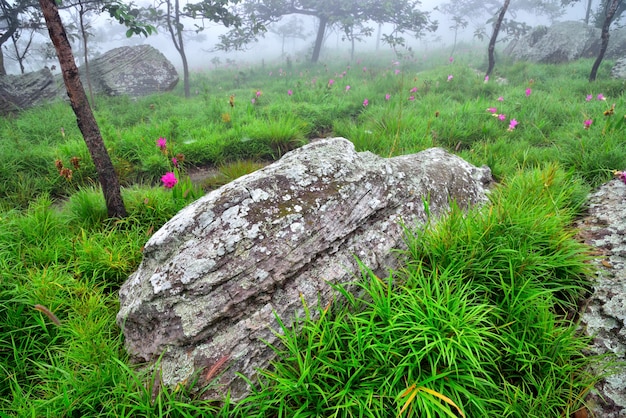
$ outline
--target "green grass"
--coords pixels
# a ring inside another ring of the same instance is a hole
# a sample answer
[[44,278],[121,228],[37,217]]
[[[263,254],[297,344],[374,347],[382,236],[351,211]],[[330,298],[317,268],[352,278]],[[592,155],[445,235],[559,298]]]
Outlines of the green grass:
[[[625,167],[623,82],[608,79],[609,62],[602,66],[597,83],[586,82],[591,59],[559,66],[501,62],[488,84],[480,71],[483,54],[467,49],[450,64],[447,55],[430,51],[401,59],[379,55],[351,63],[340,55],[325,65],[232,66],[192,75],[192,98],[184,99],[180,91],[132,100],[122,97],[97,99],[96,117],[121,182],[129,216],[124,220],[109,221],[95,171],[68,104],[58,103],[0,119],[0,221],[0,416],[92,417],[194,417],[327,417],[565,417],[582,406],[587,392],[599,378],[587,371],[601,359],[583,354],[590,341],[577,332],[576,305],[590,286],[589,250],[575,239],[572,223],[583,211],[587,193]],[[329,306],[305,306],[303,318],[282,318],[274,364],[250,382],[254,391],[238,404],[204,399],[192,383],[175,388],[160,387],[158,375],[138,371],[129,361],[116,321],[118,288],[139,265],[146,240],[181,208],[202,193],[255,170],[310,140],[328,135],[345,136],[361,151],[371,151],[385,157],[415,152],[440,145],[476,165],[489,164],[498,182],[485,206],[465,213],[455,207],[445,217],[422,226],[406,225],[406,249],[399,253],[403,267],[379,278],[365,267],[353,283],[336,286],[336,298]],[[191,185],[185,173],[197,166],[218,174]],[[174,170],[180,181],[171,191],[160,186],[161,175]],[[72,171],[71,178],[60,177],[57,160]],[[486,110],[491,106],[506,117],[502,121]],[[159,151],[156,140],[167,137],[167,148]],[[520,123],[514,130],[507,129],[512,117]],[[507,78],[507,84],[497,84],[496,76]],[[587,130],[582,123],[589,118],[594,121]],[[614,115],[603,115],[615,103]]]

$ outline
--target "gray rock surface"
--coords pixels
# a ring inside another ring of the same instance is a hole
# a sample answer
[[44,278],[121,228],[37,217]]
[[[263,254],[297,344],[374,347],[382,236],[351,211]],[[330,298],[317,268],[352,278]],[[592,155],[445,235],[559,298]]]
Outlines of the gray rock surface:
[[153,362],[159,358],[163,384],[174,385],[186,381],[198,371],[201,384],[218,373],[220,387],[207,395],[218,396],[228,388],[234,400],[243,397],[249,389],[236,372],[252,378],[257,368],[268,366],[274,354],[261,340],[277,343],[271,329],[279,330],[274,314],[288,324],[303,311],[302,299],[312,308],[319,302],[324,306],[332,300],[333,293],[329,283],[351,282],[360,272],[355,256],[380,276],[397,265],[393,250],[403,246],[403,223],[412,227],[426,221],[424,199],[429,199],[430,214],[437,216],[449,209],[450,198],[463,208],[486,200],[486,186],[491,180],[490,169],[476,167],[437,147],[417,154],[384,159],[368,152],[357,153],[350,142],[341,137],[314,142],[287,154],[277,162],[225,185],[186,207],[154,234],[146,244],[142,264],[120,289],[120,309],[117,320],[124,333],[126,348],[137,362]]
[[[175,87],[179,79],[176,69],[161,52],[148,45],[122,47],[111,50],[98,57],[91,60],[89,66],[90,80],[94,94],[104,94],[112,96],[125,95],[133,97],[138,97],[161,92],[170,91]],[[47,67],[39,71],[22,75],[9,75],[0,77],[0,115],[5,115],[52,101],[60,99],[68,99],[61,73],[54,76]],[[88,85],[85,79],[85,70],[84,66],[79,69],[84,88],[88,90]]]
[[[113,49],[96,58],[90,60],[89,67],[90,79],[95,93],[101,93],[112,96],[127,95],[133,97],[138,97],[160,92],[171,91],[176,85],[179,79],[176,69],[161,52],[149,45],[141,45],[137,46],[126,46]],[[85,74],[85,68],[80,67],[81,75]],[[82,83],[87,88],[86,82]]]
[[48,68],[22,75],[10,75],[0,76],[0,114],[5,115],[45,103],[57,98],[60,90],[60,86],[56,83],[52,74]]
[[589,196],[589,212],[578,223],[580,234],[584,241],[598,250],[598,256],[595,261],[598,274],[591,295],[581,316],[581,321],[587,334],[594,337],[592,352],[599,354],[610,353],[618,363],[614,372],[600,383],[589,398],[591,412],[598,418],[626,418],[626,241],[626,184],[616,179],[604,185]]
[[616,60],[611,70],[611,76],[614,78],[622,79],[626,79],[626,57],[624,57]]
[[512,41],[504,48],[504,53],[516,60],[523,60],[544,63],[562,63],[571,61],[581,58],[595,57],[600,47],[600,29],[586,25],[582,22],[572,21],[554,23],[551,27],[540,26],[536,27],[527,35],[517,40]]

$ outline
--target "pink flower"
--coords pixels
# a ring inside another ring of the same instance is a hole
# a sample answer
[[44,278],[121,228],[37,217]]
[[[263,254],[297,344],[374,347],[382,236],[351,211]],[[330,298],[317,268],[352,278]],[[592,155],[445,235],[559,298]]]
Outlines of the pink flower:
[[178,168],[178,161],[176,157],[172,157],[172,161],[171,159],[173,166],[174,164],[174,167]]
[[584,121],[584,128],[588,130],[591,125],[593,121],[590,119]]
[[391,95],[390,94],[386,94],[385,96],[385,100],[389,101],[388,100],[390,99]]
[[586,101],[588,102],[592,100],[593,96],[593,95],[590,94],[586,96]]
[[453,79],[453,75],[448,75],[447,80],[448,82],[452,80]]
[[400,74],[400,70],[399,69],[395,69],[394,71],[395,75],[396,75]]
[[415,99],[415,97],[413,96],[411,96],[407,99],[410,101],[414,101]]
[[334,83],[335,82],[334,79],[329,79],[328,83],[328,87],[332,86]]
[[363,106],[366,107],[368,106],[369,102],[367,98],[365,98],[363,102]]
[[626,171],[622,171],[624,172],[620,172],[618,176],[619,179],[626,184]]
[[511,119],[510,122],[509,126],[508,131],[510,131],[514,130],[517,125],[518,125],[518,121],[515,120],[517,119]]
[[493,107],[491,107],[487,109],[487,111],[493,114],[496,114],[497,112],[497,108]]
[[363,72],[367,72],[367,68],[365,67],[363,67]]
[[345,92],[348,92],[350,89],[351,88],[350,85],[347,85],[345,88]]
[[504,114],[499,114],[498,117],[499,120],[504,121],[506,119],[506,115]]
[[414,93],[417,92],[418,88],[417,87],[413,87],[410,91],[410,93]]
[[160,178],[162,182],[164,187],[170,189],[174,187],[177,184],[178,180],[173,172],[168,172]]
[[261,96],[262,94],[263,93],[259,90],[256,91],[256,96],[257,98]]
[[292,96],[293,94],[293,92],[290,88],[287,92],[288,96]]
[[530,96],[532,92],[531,88],[527,88],[525,92],[527,98],[528,97]]
[[501,96],[500,95],[497,99],[497,101],[502,102],[504,101],[504,98]]
[[597,100],[604,100],[605,102],[606,98],[602,95],[604,94],[598,94],[597,96]]
[[450,63],[453,63],[454,59],[453,57],[450,57],[449,60]]
[[162,137],[160,137],[156,142],[158,148],[159,148],[163,151],[165,150],[167,145],[167,141],[166,138]]
[[487,83],[489,81],[489,77],[487,74],[484,78],[484,83]]

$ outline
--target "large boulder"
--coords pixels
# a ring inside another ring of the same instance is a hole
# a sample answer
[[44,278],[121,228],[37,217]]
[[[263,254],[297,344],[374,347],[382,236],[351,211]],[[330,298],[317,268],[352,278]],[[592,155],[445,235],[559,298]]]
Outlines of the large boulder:
[[53,100],[57,98],[60,90],[59,86],[55,81],[51,72],[47,67],[41,70],[21,75],[10,75],[0,76],[0,115],[4,115],[32,107]]
[[[141,45],[137,46],[126,46],[113,49],[89,61],[89,76],[94,92],[112,96],[127,95],[133,97],[138,97],[160,92],[171,91],[176,85],[179,79],[176,69],[161,52],[149,45]],[[85,76],[85,69],[83,65],[80,69],[81,75]],[[83,83],[87,89],[87,84]]]
[[196,372],[200,373],[200,383],[221,372],[218,389],[209,395],[218,397],[230,389],[232,399],[239,399],[250,389],[236,373],[252,378],[257,368],[267,367],[274,354],[262,340],[272,343],[278,341],[270,329],[279,330],[274,314],[289,325],[297,314],[302,315],[303,299],[309,306],[326,305],[332,298],[331,283],[352,282],[360,272],[355,258],[381,276],[397,265],[394,249],[403,247],[403,224],[413,227],[426,221],[428,210],[434,218],[448,211],[451,199],[463,208],[486,200],[486,186],[491,180],[489,168],[474,167],[460,158],[437,148],[410,155],[385,159],[368,152],[357,153],[350,142],[342,138],[331,138],[314,142],[287,154],[278,162],[236,180],[206,195],[182,210],[151,237],[145,246],[142,264],[121,287],[117,321],[125,336],[125,345],[134,360],[147,363],[159,361],[162,384],[173,385],[186,381]]
[[542,63],[561,63],[573,61],[580,58],[595,57],[599,51],[600,43],[600,29],[575,21],[557,22],[550,27],[540,26],[536,27],[529,33],[519,39],[511,41],[504,49],[504,53],[516,60],[523,60]]
[[[605,184],[589,196],[589,208],[586,216],[578,221],[581,238],[597,250],[596,266],[598,275],[593,285],[593,292],[585,304],[581,316],[581,323],[586,333],[594,339],[590,352],[600,355],[611,355],[610,360],[617,362],[611,374],[604,378],[593,390],[587,400],[593,416],[605,418],[626,418],[626,232],[626,220],[624,216],[626,209],[626,184],[616,179]],[[600,374],[606,370],[596,370]]]

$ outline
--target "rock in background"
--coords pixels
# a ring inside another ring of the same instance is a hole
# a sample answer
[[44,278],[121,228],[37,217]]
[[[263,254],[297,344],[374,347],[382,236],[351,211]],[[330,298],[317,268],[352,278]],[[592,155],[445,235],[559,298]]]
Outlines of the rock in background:
[[[112,96],[127,95],[133,97],[138,97],[160,92],[171,91],[176,85],[179,79],[176,69],[161,52],[149,45],[140,45],[138,46],[126,46],[113,49],[89,61],[89,73],[94,93]],[[83,65],[79,70],[83,79],[83,84],[86,90],[88,85],[84,79],[85,69]]]
[[48,68],[22,75],[10,75],[0,76],[0,115],[5,115],[16,112],[57,99],[61,90],[54,78],[51,72]]
[[288,324],[298,315],[302,317],[303,299],[312,309],[320,303],[324,306],[332,300],[333,293],[329,283],[349,283],[361,274],[355,258],[381,276],[397,265],[393,250],[403,247],[403,223],[410,227],[426,222],[425,200],[434,217],[447,212],[451,198],[464,208],[487,200],[485,187],[491,180],[489,168],[476,168],[458,157],[436,148],[411,155],[385,159],[368,152],[356,153],[352,143],[341,137],[314,142],[287,154],[278,162],[238,179],[207,195],[182,210],[151,237],[145,247],[142,264],[120,289],[120,309],[117,320],[124,333],[126,347],[135,361],[152,363],[159,358],[162,382],[168,386],[186,382],[196,372],[200,373],[200,381],[217,370],[224,373],[219,377],[220,388],[209,396],[220,396],[230,389],[232,400],[244,397],[249,388],[236,373],[252,378],[257,368],[267,367],[274,354],[262,340],[274,343],[278,341],[270,329],[279,330],[274,314]]
[[504,54],[509,56],[516,60],[523,60],[542,63],[561,63],[573,61],[582,58],[595,57],[599,50],[601,29],[586,25],[582,22],[569,21],[556,23],[549,27],[541,26],[535,27],[529,34],[509,43],[504,50]]
[[[95,94],[103,94],[112,96],[127,95],[133,97],[138,97],[161,92],[171,91],[176,85],[179,79],[176,69],[161,52],[148,45],[122,47],[111,50],[98,57],[91,60],[89,64],[89,71],[92,88]],[[39,71],[20,75],[12,75],[0,76],[0,115],[5,115],[62,98],[68,99],[61,73],[54,76],[47,67]],[[79,69],[83,86],[87,92],[88,87],[84,66]]]

